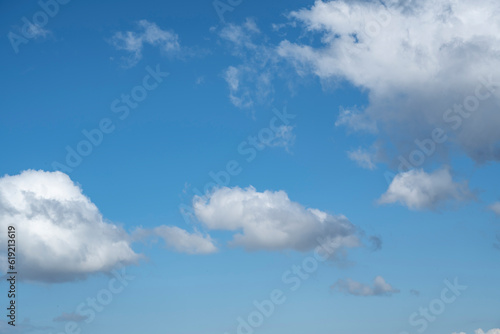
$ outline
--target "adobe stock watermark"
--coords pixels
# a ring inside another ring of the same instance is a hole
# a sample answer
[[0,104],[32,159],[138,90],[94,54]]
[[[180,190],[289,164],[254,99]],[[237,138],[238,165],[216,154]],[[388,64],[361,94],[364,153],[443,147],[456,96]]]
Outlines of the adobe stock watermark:
[[[293,265],[282,273],[281,277],[281,281],[285,288],[278,289],[274,289],[267,295],[270,297],[260,301],[254,300],[252,311],[245,316],[239,316],[236,320],[237,324],[235,334],[253,334],[256,330],[264,325],[265,321],[273,315],[279,306],[285,303],[287,299],[286,291],[294,292],[298,290],[306,280],[307,280],[319,269],[319,264],[325,262],[335,253],[336,249],[331,243],[327,243],[318,239],[319,245],[315,248],[312,256],[305,257],[299,265]],[[228,331],[223,334],[230,334]]]
[[[89,297],[83,302],[78,305],[73,313],[82,319],[84,323],[89,324],[96,319],[96,314],[102,312],[105,308],[111,304],[115,296],[122,293],[127,286],[136,278],[127,274],[125,268],[122,268],[120,272],[116,270],[112,271],[113,278],[108,281],[107,287],[98,291],[94,297]],[[82,325],[75,321],[65,321],[64,327],[64,331],[55,334],[78,334],[82,332]]]
[[[259,152],[263,151],[267,147],[279,146],[280,141],[287,141],[287,136],[291,135],[293,128],[290,123],[297,115],[288,113],[285,106],[281,112],[275,108],[273,110],[274,115],[269,122],[268,127],[263,128],[255,135],[251,135],[237,145],[237,151],[240,157],[244,158],[243,162],[250,163],[257,157]],[[193,195],[196,195],[203,199],[207,199],[207,194],[216,187],[224,187],[229,185],[232,178],[242,173],[244,169],[240,160],[232,159],[227,162],[224,168],[216,172],[211,171],[207,174],[210,180],[203,186],[201,190],[195,187],[192,189]],[[179,208],[185,222],[189,224],[194,213],[192,206],[181,204]]]
[[72,0],[41,0],[37,2],[41,9],[33,14],[31,18],[31,21],[25,16],[21,18],[22,23],[23,23],[20,31],[20,35],[10,31],[8,32],[7,37],[15,53],[19,53],[19,46],[22,44],[27,44],[30,40],[40,36],[44,36],[49,32],[43,28],[48,24],[50,19],[55,17],[60,12],[60,5],[67,5]]
[[[445,288],[442,289],[439,297],[432,300],[429,303],[426,307],[420,307],[418,311],[411,314],[409,318],[409,322],[410,326],[414,327],[418,333],[422,333],[429,327],[430,323],[436,321],[438,316],[444,313],[448,305],[454,303],[457,299],[468,287],[459,283],[457,278],[455,278],[452,284],[449,280],[444,280]],[[408,332],[402,332],[399,334],[411,334]]]
[[236,7],[240,6],[243,1],[244,0],[214,0],[212,4],[218,16],[220,21],[225,24],[224,14],[229,11],[230,12],[232,12]]
[[[482,103],[492,97],[500,86],[500,82],[495,82],[492,74],[488,78],[482,77],[479,78],[479,83],[476,87],[473,94],[466,96],[461,103],[454,104],[454,106],[446,110],[443,114],[442,119],[445,124],[454,132],[458,131],[467,119],[471,117],[478,110]],[[447,131],[440,127],[436,127],[430,133],[427,138],[414,140],[416,148],[409,153],[406,157],[400,155],[398,159],[400,163],[398,167],[398,172],[402,173],[412,169],[422,166],[426,160],[436,153],[438,147],[448,141],[450,137],[448,136]],[[386,171],[385,177],[388,184],[391,183],[396,174]]]
[[[113,133],[116,127],[111,118],[106,117],[101,119],[96,127],[90,130],[84,129],[81,132],[84,139],[81,140],[73,147],[66,145],[66,157],[64,163],[56,161],[52,162],[52,168],[66,173],[70,173],[83,162],[83,158],[88,156],[99,146],[103,143],[105,136]],[[110,105],[111,112],[116,115],[120,121],[124,121],[130,114],[131,110],[136,109],[142,101],[148,97],[149,92],[153,91],[163,82],[164,78],[168,76],[168,72],[162,72],[157,64],[155,70],[148,65],[145,69],[147,73],[142,79],[142,83],[133,87],[128,94],[121,94],[120,98],[113,100]]]

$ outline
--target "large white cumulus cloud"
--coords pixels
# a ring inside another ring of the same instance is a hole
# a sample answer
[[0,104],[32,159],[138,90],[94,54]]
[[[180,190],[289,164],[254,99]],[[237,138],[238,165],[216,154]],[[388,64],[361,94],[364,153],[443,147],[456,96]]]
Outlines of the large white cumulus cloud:
[[377,124],[370,127],[370,131],[378,130],[380,136],[396,145],[399,151],[405,154],[414,149],[414,140],[429,138],[434,128],[441,128],[447,132],[451,142],[457,143],[470,157],[479,162],[500,159],[500,87],[500,2],[493,0],[470,1],[464,0],[378,1],[340,0],[336,1],[316,1],[313,6],[291,13],[291,18],[303,24],[305,31],[321,36],[321,41],[315,45],[287,40],[282,41],[276,51],[294,64],[300,73],[313,73],[325,80],[346,80],[368,92],[370,104],[360,113],[352,113],[354,119],[350,121],[343,120],[342,124],[349,124],[355,129],[363,128],[356,124]]
[[[79,186],[75,185],[65,173],[28,170],[18,175],[0,177],[0,228],[5,233],[0,233],[0,247],[6,250],[7,238],[7,226],[14,226],[16,230],[17,244],[17,269],[21,279],[33,281],[60,282],[84,278],[90,274],[110,271],[117,266],[135,263],[141,257],[131,249],[128,233],[114,224],[105,222],[97,207],[83,194]],[[0,262],[3,266],[8,262],[3,258]],[[1,267],[1,271],[6,271],[7,267]]]
[[344,216],[334,216],[316,209],[306,208],[300,204],[292,201],[284,191],[270,191],[258,192],[253,186],[243,189],[238,187],[232,188],[219,188],[205,197],[196,197],[193,203],[196,217],[210,230],[223,230],[235,232],[232,242],[233,246],[240,246],[250,250],[282,250],[291,249],[299,251],[309,251],[321,243],[329,247],[334,251],[349,247],[355,247],[360,245],[357,228]]

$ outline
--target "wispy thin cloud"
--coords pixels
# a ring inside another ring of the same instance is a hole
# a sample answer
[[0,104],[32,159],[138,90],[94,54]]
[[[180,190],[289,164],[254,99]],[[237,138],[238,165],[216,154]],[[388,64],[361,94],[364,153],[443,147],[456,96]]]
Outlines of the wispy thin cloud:
[[356,296],[389,296],[400,292],[400,290],[394,288],[386,282],[384,278],[378,275],[374,280],[374,281],[372,286],[365,284],[357,282],[351,279],[339,280],[331,286],[331,289],[337,291],[348,294]]
[[146,20],[142,20],[137,23],[139,30],[135,31],[117,32],[111,39],[111,44],[119,50],[123,50],[129,53],[129,56],[125,58],[126,66],[131,67],[135,66],[142,59],[144,46],[148,44],[159,48],[162,53],[166,55],[171,55],[180,54],[181,48],[178,35],[174,32],[170,30],[163,30],[156,24]]
[[88,316],[84,316],[73,312],[74,313],[63,313],[57,317],[52,320],[55,322],[82,322],[88,319]]

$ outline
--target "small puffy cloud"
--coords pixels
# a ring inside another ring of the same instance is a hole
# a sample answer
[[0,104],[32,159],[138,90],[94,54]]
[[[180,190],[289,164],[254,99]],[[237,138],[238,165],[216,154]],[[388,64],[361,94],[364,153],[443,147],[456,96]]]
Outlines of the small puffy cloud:
[[496,215],[500,216],[500,202],[497,202],[493,203],[493,204],[489,206],[489,209],[495,213]]
[[72,312],[74,313],[64,313],[57,317],[52,320],[55,322],[82,322],[89,318],[87,317],[89,316],[85,316]]
[[398,174],[393,180],[388,189],[377,202],[381,204],[400,203],[413,210],[436,209],[450,200],[459,201],[469,200],[474,198],[474,194],[469,190],[468,185],[454,182],[448,168],[442,168],[429,174],[421,169],[412,170]]
[[[492,329],[486,332],[485,332],[481,329],[479,329],[474,331],[474,334],[500,334],[500,329]],[[456,332],[452,334],[466,334],[468,333],[462,332],[458,333]]]
[[383,279],[385,278],[378,276],[374,279],[373,286],[371,286],[348,279],[344,280],[338,280],[331,288],[334,290],[344,293],[357,296],[389,296],[400,292],[400,290],[394,288]]
[[144,20],[138,21],[139,32],[128,31],[126,32],[117,32],[111,39],[111,44],[119,50],[123,50],[129,52],[131,56],[126,59],[128,67],[132,67],[136,65],[142,57],[142,52],[145,44],[159,47],[162,53],[166,55],[172,55],[180,53],[181,48],[178,35],[172,31],[163,30],[154,23]]
[[[0,178],[0,226],[3,231],[7,231],[8,226],[15,226],[17,239],[23,245],[17,249],[17,268],[21,279],[30,281],[59,282],[83,279],[89,275],[97,273],[108,273],[116,267],[136,263],[141,257],[132,250],[128,234],[120,227],[104,220],[97,207],[83,194],[81,189],[65,173],[28,170],[13,176],[6,175]],[[7,233],[0,233],[0,248],[7,249]],[[0,255],[0,271],[7,272],[5,255]]]
[[290,200],[284,191],[270,191],[258,192],[253,186],[243,189],[238,187],[232,188],[224,187],[216,190],[203,197],[196,196],[193,202],[194,212],[198,220],[210,230],[222,230],[234,232],[233,239],[230,244],[234,246],[240,246],[250,250],[287,250],[308,251],[319,245],[320,242],[328,246],[334,251],[346,248],[359,246],[358,230],[344,215],[334,216],[316,209],[306,208],[300,204]]
[[374,154],[363,149],[359,148],[356,150],[348,152],[348,155],[349,159],[355,162],[361,167],[365,169],[373,170],[377,168],[376,167],[374,160]]
[[175,226],[161,226],[154,229],[153,232],[164,240],[167,247],[181,253],[194,254],[210,254],[216,252],[217,248],[209,235],[204,235],[199,232],[190,233],[185,230]]
[[[313,74],[323,82],[348,82],[366,93],[370,103],[360,111],[344,110],[339,117],[337,123],[358,131],[376,132],[388,147],[394,145],[399,153],[405,155],[415,149],[414,141],[429,137],[434,129],[441,128],[447,132],[450,144],[454,143],[473,159],[480,163],[500,160],[500,114],[497,107],[500,102],[500,59],[498,55],[500,48],[500,2],[488,0],[467,1],[463,0],[376,1],[352,0],[324,1],[318,0],[312,5],[290,13],[289,18],[301,28],[298,39],[289,38],[281,41],[276,49],[278,55],[294,66],[299,75]],[[443,151],[448,149],[448,144],[438,148]]]
[[498,329],[491,329],[486,332],[485,332],[481,329],[476,330],[475,333],[476,334],[500,334],[500,329],[496,328]]

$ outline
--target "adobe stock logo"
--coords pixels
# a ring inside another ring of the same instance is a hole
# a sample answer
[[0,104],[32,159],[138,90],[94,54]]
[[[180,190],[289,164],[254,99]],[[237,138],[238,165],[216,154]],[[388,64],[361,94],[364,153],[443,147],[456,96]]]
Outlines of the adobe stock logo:
[[[119,271],[114,269],[111,273],[113,277],[108,282],[107,287],[100,290],[92,297],[88,297],[85,301],[76,306],[76,310],[72,313],[84,320],[84,324],[90,324],[97,318],[97,314],[104,311],[113,301],[117,295],[121,294],[129,285],[133,281],[135,280],[135,276],[132,276],[126,273],[126,269],[123,268]],[[69,320],[64,322],[63,330],[56,334],[80,334],[84,332],[82,327],[85,326],[72,320]],[[51,331],[50,334],[54,334]]]
[[16,54],[19,53],[19,46],[22,44],[27,44],[30,39],[34,39],[41,36],[45,36],[49,32],[43,28],[48,24],[50,18],[54,18],[59,13],[60,5],[68,4],[71,0],[48,0],[44,2],[44,0],[40,0],[38,3],[41,9],[33,14],[31,21],[25,16],[20,19],[23,23],[21,30],[21,35],[15,33],[11,31],[7,34],[7,36],[13,49]]
[[[458,278],[455,278],[452,284],[449,280],[443,281],[446,287],[442,289],[439,298],[436,298],[430,301],[427,307],[420,307],[418,311],[411,314],[409,318],[409,324],[413,327],[415,327],[418,333],[422,333],[427,330],[431,322],[437,321],[437,317],[444,313],[448,305],[454,303],[461,294],[468,288],[466,285],[462,285],[458,282]],[[411,334],[408,332],[402,332],[399,334]]]
[[[325,262],[330,258],[335,255],[336,249],[335,245],[330,243],[327,240],[317,239],[318,244],[315,248],[313,254],[304,258],[300,264],[295,264],[281,274],[281,282],[288,287],[289,292],[295,292],[315,273],[319,270],[320,264]],[[268,295],[270,297],[260,301],[254,300],[252,311],[245,316],[238,316],[236,320],[237,324],[235,334],[253,334],[258,332],[261,327],[265,325],[266,321],[275,314],[279,307],[287,301],[287,290],[278,288],[271,291]],[[223,334],[230,334],[228,331]]]
[[[52,169],[66,173],[70,173],[82,163],[85,157],[89,156],[93,151],[103,143],[105,136],[115,132],[117,121],[113,121],[111,117],[105,117],[100,120],[95,128],[88,130],[84,128],[81,132],[84,138],[74,146],[66,145],[66,156],[64,163],[57,161],[52,162]],[[110,104],[110,111],[117,116],[121,122],[128,118],[132,111],[139,107],[140,103],[146,99],[153,90],[157,89],[168,75],[168,72],[162,72],[159,65],[154,69],[148,65],[145,69],[147,73],[143,78],[140,84],[136,85],[127,93],[123,93],[120,97],[113,100]]]
[[225,23],[224,15],[227,11],[231,12],[244,1],[242,0],[223,0],[225,1],[218,0],[214,0],[213,2],[213,6],[219,18],[222,23]]

